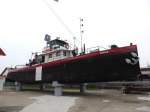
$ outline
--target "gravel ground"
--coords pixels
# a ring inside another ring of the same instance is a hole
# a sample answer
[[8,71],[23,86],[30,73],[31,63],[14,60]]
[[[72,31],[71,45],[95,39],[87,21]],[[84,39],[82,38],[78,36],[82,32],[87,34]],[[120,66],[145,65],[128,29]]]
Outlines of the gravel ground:
[[99,90],[97,91],[88,91],[84,94],[81,95],[80,93],[76,92],[68,92],[64,93],[64,96],[56,97],[52,95],[53,94],[49,92],[31,91],[25,91],[19,92],[9,91],[1,92],[0,95],[0,112],[150,112],[150,97],[148,93],[146,94],[131,94],[125,95],[121,94],[121,92],[117,90]]

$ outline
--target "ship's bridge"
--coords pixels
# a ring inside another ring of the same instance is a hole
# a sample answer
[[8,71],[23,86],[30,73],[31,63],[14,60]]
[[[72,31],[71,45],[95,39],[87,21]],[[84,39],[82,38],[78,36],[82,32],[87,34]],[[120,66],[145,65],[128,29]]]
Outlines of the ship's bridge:
[[66,48],[67,50],[69,48],[69,44],[66,42],[62,40],[57,39],[53,39],[55,40],[49,41],[47,43],[48,46],[46,46],[52,49],[56,49],[62,47]]
[[36,63],[34,64],[43,63],[49,62],[53,61],[66,58],[74,56],[73,55],[73,49],[72,51],[69,47],[69,44],[65,41],[57,39],[53,39],[55,40],[47,41],[47,45],[48,46],[44,47],[44,49],[41,54],[37,55],[35,55],[35,59]]

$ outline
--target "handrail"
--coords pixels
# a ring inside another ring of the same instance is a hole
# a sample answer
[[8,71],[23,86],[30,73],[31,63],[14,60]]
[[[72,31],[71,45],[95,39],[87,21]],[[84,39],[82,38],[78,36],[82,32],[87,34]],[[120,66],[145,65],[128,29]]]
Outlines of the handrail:
[[19,68],[28,67],[26,65],[16,65],[15,68]]
[[85,53],[89,53],[99,51],[103,49],[104,50],[105,50],[107,49],[101,46],[97,46],[95,47],[87,48],[85,51]]

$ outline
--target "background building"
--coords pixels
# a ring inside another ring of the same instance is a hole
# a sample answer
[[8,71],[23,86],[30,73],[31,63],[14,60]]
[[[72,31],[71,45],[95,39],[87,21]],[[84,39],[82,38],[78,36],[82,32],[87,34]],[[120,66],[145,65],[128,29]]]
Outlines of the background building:
[[6,55],[2,49],[0,47],[0,57],[1,55],[4,56]]

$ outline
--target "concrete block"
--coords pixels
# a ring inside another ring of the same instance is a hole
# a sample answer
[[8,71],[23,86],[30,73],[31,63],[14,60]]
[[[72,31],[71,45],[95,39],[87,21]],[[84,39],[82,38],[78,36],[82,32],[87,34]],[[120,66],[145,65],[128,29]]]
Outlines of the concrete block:
[[3,87],[5,82],[5,77],[0,77],[0,91],[3,91]]

